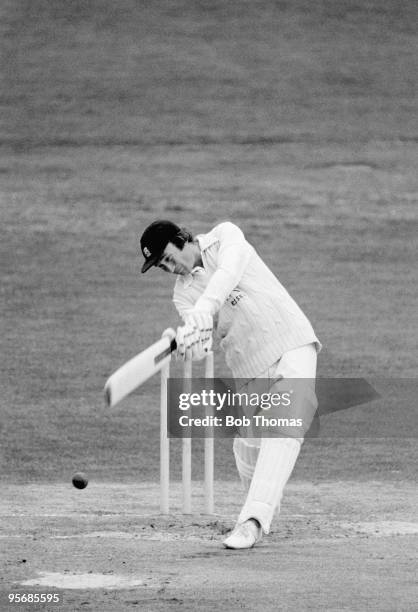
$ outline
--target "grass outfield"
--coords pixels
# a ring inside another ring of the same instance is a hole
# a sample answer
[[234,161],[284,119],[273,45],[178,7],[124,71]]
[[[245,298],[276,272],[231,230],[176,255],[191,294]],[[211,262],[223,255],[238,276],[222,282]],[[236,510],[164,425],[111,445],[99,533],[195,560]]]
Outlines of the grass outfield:
[[[4,73],[0,158],[2,317],[1,479],[16,482],[69,479],[75,469],[85,469],[92,479],[156,480],[158,468],[158,378],[149,381],[138,394],[113,413],[104,410],[101,391],[106,378],[118,365],[160,336],[162,329],[178,321],[170,301],[170,279],[159,273],[139,275],[138,235],[154,217],[169,217],[201,233],[224,218],[235,221],[307,313],[326,348],[320,362],[321,375],[380,377],[415,377],[417,369],[417,212],[417,141],[415,108],[416,42],[413,27],[416,4],[370,1],[364,4],[246,2],[241,5],[151,2],[145,7],[130,1],[76,3],[44,1],[35,9],[27,2],[6,2],[2,4]],[[416,450],[414,441],[348,440],[314,441],[304,449],[294,477],[341,478],[355,474],[383,478],[408,478]],[[217,444],[217,477],[236,477],[228,443]],[[217,372],[226,373],[222,358],[217,358]]]

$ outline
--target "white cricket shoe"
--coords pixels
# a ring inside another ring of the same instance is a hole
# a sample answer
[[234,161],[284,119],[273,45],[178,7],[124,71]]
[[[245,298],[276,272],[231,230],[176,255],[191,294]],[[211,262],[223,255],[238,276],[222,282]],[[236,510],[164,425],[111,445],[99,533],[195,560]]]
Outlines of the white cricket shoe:
[[227,548],[234,549],[247,549],[252,547],[262,539],[262,529],[258,522],[252,518],[236,526],[229,536],[223,541],[223,545]]

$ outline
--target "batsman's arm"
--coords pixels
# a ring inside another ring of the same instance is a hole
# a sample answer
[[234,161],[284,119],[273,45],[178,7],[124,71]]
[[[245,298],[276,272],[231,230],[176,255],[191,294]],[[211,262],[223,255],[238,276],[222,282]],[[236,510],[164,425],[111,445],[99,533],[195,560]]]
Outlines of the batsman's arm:
[[104,389],[105,400],[107,407],[113,407],[161,369],[171,357],[171,353],[177,349],[177,346],[175,338],[176,334],[174,330],[170,328],[163,333],[163,337],[145,350],[134,357],[123,365],[110,376],[106,382]]
[[219,225],[219,246],[217,256],[217,267],[209,281],[204,291],[195,304],[195,309],[209,312],[213,315],[217,313],[228,297],[233,289],[238,285],[250,260],[253,253],[253,248],[246,240],[241,230],[235,225],[229,222],[226,222]]

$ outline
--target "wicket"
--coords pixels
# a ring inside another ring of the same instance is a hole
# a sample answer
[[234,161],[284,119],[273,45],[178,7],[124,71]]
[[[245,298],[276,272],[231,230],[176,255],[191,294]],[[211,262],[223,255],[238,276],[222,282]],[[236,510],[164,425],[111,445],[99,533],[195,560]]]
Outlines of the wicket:
[[[168,514],[170,507],[169,499],[170,481],[170,450],[169,439],[167,435],[167,389],[170,372],[170,362],[168,361],[163,367],[161,371],[160,423],[160,509],[162,514]],[[204,441],[204,510],[206,514],[214,514],[214,437],[206,437]],[[192,453],[191,438],[182,438],[182,514],[192,514]],[[213,353],[209,352],[205,359],[205,378],[210,379],[214,378],[214,362]],[[183,367],[183,376],[187,387],[192,377],[192,360],[186,360]]]

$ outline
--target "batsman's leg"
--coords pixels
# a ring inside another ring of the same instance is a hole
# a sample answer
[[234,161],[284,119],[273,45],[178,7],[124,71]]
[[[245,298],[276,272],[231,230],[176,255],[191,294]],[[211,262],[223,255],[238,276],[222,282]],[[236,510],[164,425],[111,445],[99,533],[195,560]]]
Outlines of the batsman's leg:
[[[285,486],[292,472],[301,448],[303,438],[266,438],[261,439],[261,444],[251,482],[245,503],[238,518],[238,524],[242,524],[250,519],[257,519],[265,534],[269,533],[270,527],[275,511],[279,509]],[[314,345],[307,345],[284,354],[278,365],[275,375],[280,379],[299,378],[314,379],[316,375],[316,350]],[[243,443],[236,442],[237,467],[247,481],[251,474],[251,468],[254,461],[254,456],[250,446]],[[306,403],[307,413],[314,415],[317,406],[314,385],[307,385],[306,391],[301,402]]]
[[262,526],[264,533],[269,533],[271,523],[275,512],[280,506],[284,488],[292,472],[301,448],[301,440],[290,438],[266,438],[262,441],[257,463],[245,503],[238,518],[238,523],[242,523],[251,518],[256,518]]
[[246,492],[249,490],[253,476],[260,448],[261,440],[240,438],[238,436],[234,438],[233,448],[237,469],[242,483]]

